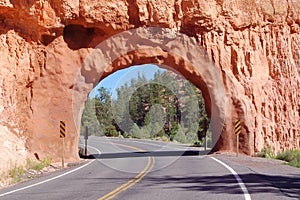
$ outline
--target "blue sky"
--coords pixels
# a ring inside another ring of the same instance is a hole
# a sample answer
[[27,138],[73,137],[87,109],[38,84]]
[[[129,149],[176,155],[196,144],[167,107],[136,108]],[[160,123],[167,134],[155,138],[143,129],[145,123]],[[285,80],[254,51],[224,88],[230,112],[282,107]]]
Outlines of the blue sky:
[[164,69],[160,68],[156,65],[152,64],[143,64],[145,65],[140,65],[132,66],[128,68],[121,70],[115,72],[104,79],[93,89],[89,95],[90,98],[93,98],[97,93],[97,89],[101,87],[104,87],[108,89],[113,95],[114,97],[115,90],[131,80],[132,78],[136,78],[139,74],[137,73],[144,74],[147,79],[151,79],[158,70],[163,71],[167,71]]

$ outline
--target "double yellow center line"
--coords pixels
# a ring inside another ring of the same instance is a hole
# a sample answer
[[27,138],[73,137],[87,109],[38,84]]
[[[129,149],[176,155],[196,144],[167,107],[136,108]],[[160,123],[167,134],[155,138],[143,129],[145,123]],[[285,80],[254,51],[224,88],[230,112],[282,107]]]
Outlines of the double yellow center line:
[[[114,198],[122,192],[126,191],[127,190],[142,180],[153,168],[155,164],[155,160],[154,157],[148,157],[148,161],[146,167],[137,175],[133,178],[127,182],[118,187],[109,193],[105,195],[98,199],[99,200],[109,200]],[[142,152],[146,151],[145,150],[127,145],[115,143],[111,143],[111,144],[125,147],[136,150]]]

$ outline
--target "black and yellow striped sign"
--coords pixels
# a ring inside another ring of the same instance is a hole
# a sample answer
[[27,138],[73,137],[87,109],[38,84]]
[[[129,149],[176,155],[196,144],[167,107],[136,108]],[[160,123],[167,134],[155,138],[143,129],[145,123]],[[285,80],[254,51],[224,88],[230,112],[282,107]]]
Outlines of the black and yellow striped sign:
[[241,133],[241,124],[240,120],[236,120],[235,123],[235,134],[238,135]]
[[64,121],[60,121],[60,138],[65,138],[65,131],[66,129],[65,126],[66,128],[65,123]]

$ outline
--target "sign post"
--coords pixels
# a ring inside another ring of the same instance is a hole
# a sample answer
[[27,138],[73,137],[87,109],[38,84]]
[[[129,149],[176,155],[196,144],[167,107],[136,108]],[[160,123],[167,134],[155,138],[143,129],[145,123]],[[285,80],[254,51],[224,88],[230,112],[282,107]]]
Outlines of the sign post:
[[60,121],[60,137],[62,140],[62,168],[64,168],[64,144],[65,132],[66,128],[65,123],[64,121]]
[[203,145],[205,145],[204,149],[206,152],[207,148],[207,131],[205,134],[205,144]]
[[88,133],[88,128],[86,125],[84,134],[85,144],[85,156],[87,156],[87,147]]
[[236,155],[238,158],[239,148],[239,135],[241,132],[241,124],[240,120],[235,120],[235,127],[236,141],[237,146],[236,149]]

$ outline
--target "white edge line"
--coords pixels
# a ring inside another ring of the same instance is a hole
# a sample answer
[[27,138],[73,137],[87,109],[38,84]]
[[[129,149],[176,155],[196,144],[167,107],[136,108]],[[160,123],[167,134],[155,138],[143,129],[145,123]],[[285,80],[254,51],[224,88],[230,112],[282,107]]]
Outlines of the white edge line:
[[[60,175],[57,176],[40,182],[24,187],[14,190],[1,194],[0,193],[0,197],[1,197],[14,193],[24,190],[40,185],[57,179],[72,173],[77,171],[87,166],[96,160],[93,160],[89,162],[84,165],[81,166],[77,168]],[[98,149],[91,146],[88,146],[88,147],[93,149],[97,151],[100,155],[101,153]]]
[[245,185],[240,177],[237,172],[236,172],[229,166],[223,162],[215,158],[210,156],[210,158],[214,160],[225,167],[227,169],[233,174],[240,187],[244,194],[245,200],[251,200],[251,197]]

